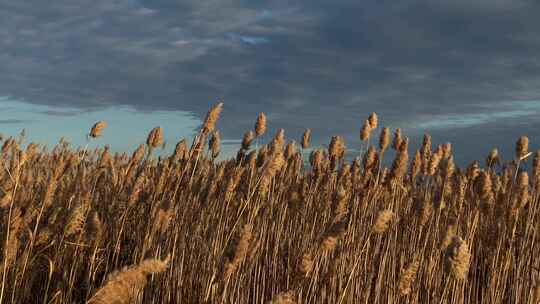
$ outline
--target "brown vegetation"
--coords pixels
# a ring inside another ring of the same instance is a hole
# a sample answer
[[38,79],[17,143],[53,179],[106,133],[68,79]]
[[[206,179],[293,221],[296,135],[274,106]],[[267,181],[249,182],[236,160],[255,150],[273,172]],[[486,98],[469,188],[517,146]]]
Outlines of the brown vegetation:
[[[344,159],[346,147],[341,136],[332,137],[328,150],[314,149],[306,162],[303,152],[309,152],[311,129],[298,138],[302,150],[297,150],[295,142],[286,140],[284,130],[280,129],[268,145],[258,141],[266,131],[266,116],[261,112],[252,129],[247,131],[236,159],[219,161],[220,135],[216,128],[223,104],[219,103],[209,111],[202,127],[189,148],[185,139],[178,142],[172,156],[153,158],[152,151],[163,146],[163,131],[156,127],[132,155],[111,153],[107,147],[90,151],[73,149],[63,140],[50,151],[31,143],[23,149],[21,140],[10,138],[3,141],[0,157],[0,243],[0,303],[455,303],[535,303],[540,297],[540,208],[538,202],[540,191],[540,152],[535,153],[531,172],[523,171],[530,155],[528,138],[522,137],[517,141],[514,161],[501,165],[497,149],[490,153],[483,169],[477,161],[463,170],[454,165],[450,143],[433,148],[428,134],[418,151],[409,151],[408,138],[397,128],[391,141],[391,130],[379,127],[378,116],[373,113],[363,124],[360,134],[364,153],[350,163]],[[103,121],[91,127],[88,140],[99,137],[107,125]],[[394,159],[390,168],[382,166],[385,153]],[[378,148],[368,143],[379,129]]]

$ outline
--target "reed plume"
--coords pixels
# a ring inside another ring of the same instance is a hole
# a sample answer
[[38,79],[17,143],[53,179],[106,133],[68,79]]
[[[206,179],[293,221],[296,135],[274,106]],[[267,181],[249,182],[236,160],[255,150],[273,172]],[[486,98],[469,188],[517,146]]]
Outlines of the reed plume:
[[89,136],[93,138],[96,138],[101,136],[103,130],[107,127],[107,123],[104,121],[97,121],[92,127],[90,131]]
[[381,151],[381,153],[386,150],[390,142],[390,129],[386,127],[384,128],[383,128],[380,134],[379,143],[379,147]]
[[153,148],[157,148],[163,145],[163,131],[161,127],[156,127],[152,129],[148,135],[147,140],[146,142],[149,147]]
[[456,279],[459,280],[466,280],[469,269],[471,256],[469,252],[469,248],[466,242],[458,236],[454,236],[450,244],[445,252],[445,268],[446,272]]
[[221,139],[219,131],[215,130],[217,131],[212,132],[212,135],[209,141],[210,150],[212,155],[212,158],[217,158],[220,152],[221,148]]
[[311,135],[311,131],[310,129],[306,129],[303,134],[301,142],[301,145],[302,149],[306,149],[309,148]]
[[370,135],[372,128],[372,127],[369,120],[366,120],[363,124],[360,133],[360,139],[363,141],[367,140],[370,136]]
[[397,128],[394,133],[394,137],[392,143],[392,148],[397,151],[398,151],[401,145],[402,141],[402,133],[400,128]]
[[208,134],[210,132],[214,131],[216,122],[219,118],[222,111],[223,106],[223,102],[220,102],[216,104],[208,111],[202,126],[202,129],[204,134]]
[[528,152],[529,140],[527,136],[522,136],[517,140],[515,149],[516,153],[516,158],[520,160],[527,155]]
[[378,117],[376,113],[374,112],[372,112],[369,117],[368,119],[369,125],[372,130],[377,129],[378,125]]
[[420,265],[419,261],[412,261],[406,269],[402,271],[399,282],[399,287],[398,287],[400,295],[405,296],[409,294],[410,294],[412,285],[416,277],[417,272]]
[[395,218],[395,214],[393,211],[389,210],[384,210],[380,212],[379,213],[375,222],[372,229],[375,233],[382,234],[382,233],[386,232],[389,227],[390,222]]
[[254,128],[255,132],[255,136],[258,137],[262,135],[266,132],[266,116],[264,112],[262,112],[258,115]]
[[111,274],[108,279],[106,284],[100,289],[96,293],[87,303],[99,303],[108,304],[112,303],[121,304],[126,304],[136,302],[141,298],[141,294],[145,285],[147,284],[147,276],[165,271],[170,260],[170,255],[164,260],[152,259],[148,259],[135,266],[132,266]]

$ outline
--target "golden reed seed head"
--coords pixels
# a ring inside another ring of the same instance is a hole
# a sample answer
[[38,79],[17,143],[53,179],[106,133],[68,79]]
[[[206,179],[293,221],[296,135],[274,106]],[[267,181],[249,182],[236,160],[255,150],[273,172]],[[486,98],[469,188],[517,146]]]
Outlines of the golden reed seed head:
[[290,292],[283,292],[277,295],[270,303],[271,304],[296,304],[296,302],[294,299],[294,295],[292,291],[288,291]]
[[380,134],[379,141],[379,147],[381,151],[385,151],[387,148],[389,144],[390,140],[390,129],[386,127],[384,128],[383,128]]
[[405,296],[411,293],[411,286],[415,279],[420,264],[419,261],[414,261],[409,264],[409,265],[402,273],[400,277],[399,286],[398,288],[400,295]]
[[527,188],[529,185],[529,177],[527,172],[525,171],[523,171],[519,173],[517,181],[517,185],[520,189]]
[[97,137],[101,136],[102,131],[107,127],[107,123],[104,121],[97,121],[93,126],[90,131],[89,136],[93,138],[97,138]]
[[374,112],[372,113],[371,113],[368,119],[368,122],[371,130],[377,129],[378,125],[378,117],[376,113]]
[[432,140],[430,135],[428,134],[424,134],[423,139],[422,147],[421,149],[421,153],[423,157],[429,157],[430,153],[431,155],[431,150]]
[[401,129],[399,128],[397,128],[394,133],[394,136],[392,144],[392,148],[397,151],[399,148],[401,144],[402,140],[402,136]]
[[330,144],[328,150],[329,156],[335,159],[341,158],[343,156],[345,149],[344,141],[342,137],[340,136],[332,136]]
[[255,136],[259,137],[259,136],[263,135],[266,131],[266,116],[264,112],[261,112],[258,116],[254,127],[255,131]]
[[217,158],[220,152],[220,145],[221,139],[219,131],[215,130],[212,134],[212,135],[209,141],[210,150],[211,150],[213,159],[214,158]]
[[264,172],[264,177],[270,178],[275,176],[275,175],[283,166],[285,162],[285,160],[282,153],[275,153],[277,154],[273,154],[271,159],[266,168]]
[[333,252],[337,245],[338,241],[338,237],[333,235],[327,235],[323,240],[321,246],[322,250],[326,252]]
[[145,153],[145,146],[144,144],[140,144],[136,150],[134,152],[132,156],[132,161],[137,162],[143,158]]
[[445,251],[451,243],[453,239],[456,235],[457,231],[457,227],[454,221],[448,225],[448,226],[444,237],[441,243],[440,248],[441,251]]
[[363,141],[369,139],[372,128],[369,120],[366,120],[363,125],[360,132],[360,139]]
[[270,159],[263,170],[259,185],[260,189],[260,194],[263,195],[267,194],[272,179],[281,169],[285,163],[285,160],[282,152],[277,152],[272,154]]
[[415,153],[414,158],[413,158],[410,170],[411,179],[415,180],[414,179],[419,173],[421,171],[422,161],[421,155],[419,150],[418,149]]
[[373,231],[380,234],[386,232],[389,226],[389,223],[394,219],[395,215],[395,213],[390,210],[383,210],[378,214],[377,218],[373,227]]
[[296,142],[293,140],[288,143],[285,149],[285,159],[289,159],[293,157],[296,152]]
[[538,179],[539,176],[540,178],[540,150],[539,150],[534,153],[534,155],[532,167],[532,172],[533,178]]
[[433,176],[437,171],[439,164],[441,160],[441,154],[439,153],[434,153],[431,157],[429,164],[428,170],[428,174],[429,176]]
[[240,238],[235,250],[234,256],[230,262],[225,265],[224,279],[228,279],[233,274],[240,265],[247,255],[249,247],[252,237],[252,226],[249,224],[245,224],[240,235]]
[[176,144],[174,154],[174,159],[176,160],[180,160],[185,158],[187,154],[187,143],[185,139],[182,139]]
[[452,241],[448,247],[445,252],[445,262],[444,264],[446,272],[451,275],[458,280],[466,280],[469,269],[470,263],[471,254],[469,252],[469,248],[466,242],[458,236],[453,236]]
[[499,164],[499,154],[497,149],[495,148],[491,150],[490,153],[486,159],[486,165],[488,168],[492,168],[495,164]]
[[203,132],[206,133],[213,131],[215,129],[215,125],[221,113],[223,106],[223,102],[220,102],[216,104],[208,111],[202,127],[203,128]]
[[393,180],[399,181],[404,177],[407,171],[408,155],[407,150],[401,150],[396,156],[396,157],[393,162],[391,170],[391,176]]
[[451,155],[446,159],[444,161],[444,166],[442,167],[443,173],[443,175],[447,180],[452,177],[454,173],[456,168],[455,166],[454,159],[452,155]]
[[97,304],[116,303],[121,304],[136,303],[147,282],[147,275],[158,273],[165,271],[170,260],[170,256],[167,256],[166,260],[150,259],[145,260],[138,265],[129,267],[117,272],[112,273],[107,280],[106,285],[99,289],[87,303]]
[[154,127],[156,128],[152,129],[148,135],[147,140],[146,142],[149,147],[153,148],[157,148],[163,145],[163,131],[161,127]]
[[524,136],[520,136],[516,143],[516,158],[518,159],[522,159],[528,152],[529,141],[528,137]]
[[451,155],[452,151],[452,147],[451,143],[448,142],[442,145],[442,158],[444,159],[448,159]]
[[476,193],[481,199],[486,200],[491,198],[492,196],[492,181],[490,176],[486,171],[482,171],[481,173],[480,171],[478,178],[475,179],[475,185],[474,183]]
[[534,285],[533,292],[532,303],[540,303],[540,279],[537,279],[536,282],[535,287]]
[[363,163],[364,172],[366,172],[374,168],[377,164],[378,156],[375,147],[371,146],[370,146],[367,151],[364,155],[362,163]]
[[312,255],[309,253],[307,253],[302,256],[302,257],[300,265],[300,270],[304,275],[305,277],[309,277],[314,267],[314,261]]
[[310,129],[306,129],[303,134],[301,144],[302,149],[305,149],[309,148],[311,135],[311,131]]
[[399,151],[407,151],[408,149],[409,142],[409,138],[408,137],[404,137],[401,142],[399,146],[398,152]]
[[249,150],[250,145],[255,138],[255,134],[253,131],[249,130],[245,132],[243,138],[241,145],[242,149],[245,150]]
[[318,168],[321,164],[324,156],[322,151],[318,149],[311,152],[309,161],[310,161],[311,166],[314,168]]
[[283,145],[285,141],[285,130],[283,128],[279,128],[281,129],[278,129],[274,138],[275,141],[281,143],[279,144]]

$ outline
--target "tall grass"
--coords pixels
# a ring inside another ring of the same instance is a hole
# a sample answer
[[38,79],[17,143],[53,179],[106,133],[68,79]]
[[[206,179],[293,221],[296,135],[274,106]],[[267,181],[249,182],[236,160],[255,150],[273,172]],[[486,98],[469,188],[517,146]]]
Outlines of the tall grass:
[[[32,143],[22,150],[22,139],[9,138],[3,141],[0,156],[0,240],[1,246],[0,284],[0,303],[478,303],[538,303],[540,296],[540,206],[540,151],[534,154],[530,172],[521,169],[530,157],[527,137],[517,141],[515,160],[501,165],[497,150],[491,151],[483,168],[477,161],[463,169],[455,167],[450,143],[433,148],[428,134],[419,150],[412,151],[400,129],[394,130],[394,139],[390,139],[391,130],[379,127],[376,114],[369,115],[360,132],[366,152],[350,163],[344,160],[346,145],[341,136],[331,138],[328,151],[317,149],[312,152],[307,166],[302,152],[309,147],[311,134],[309,129],[298,139],[303,149],[299,151],[293,141],[288,142],[282,129],[266,144],[258,141],[266,129],[266,116],[259,114],[253,130],[247,130],[236,158],[218,162],[220,136],[215,127],[222,109],[221,102],[210,110],[201,129],[189,147],[185,140],[179,141],[172,155],[155,159],[151,153],[163,144],[162,129],[156,128],[131,156],[110,152],[108,148],[74,150],[63,140],[50,151]],[[89,140],[105,132],[106,123],[100,122],[89,131]],[[385,168],[382,161],[389,146],[395,150],[392,166]],[[378,148],[368,144],[379,128]]]

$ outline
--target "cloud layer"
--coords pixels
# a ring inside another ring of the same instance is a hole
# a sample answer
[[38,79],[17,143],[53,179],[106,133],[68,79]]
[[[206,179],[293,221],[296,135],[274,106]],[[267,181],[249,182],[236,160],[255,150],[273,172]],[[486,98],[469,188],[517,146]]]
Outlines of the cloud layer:
[[[327,141],[332,134],[345,135],[351,147],[358,144],[357,132],[363,120],[372,110],[380,114],[382,124],[416,130],[414,124],[428,117],[461,117],[480,121],[486,126],[495,121],[482,119],[510,102],[510,106],[502,111],[513,111],[512,102],[540,101],[540,2],[529,0],[466,0],[351,1],[271,1],[227,0],[223,1],[129,0],[72,0],[38,1],[3,0],[0,5],[0,94],[55,108],[99,109],[113,105],[126,105],[141,110],[176,110],[191,111],[202,117],[211,104],[222,98],[226,105],[220,125],[225,137],[236,138],[252,125],[258,112],[263,111],[268,114],[271,129],[283,126],[289,134],[298,137],[306,126],[312,128],[316,141]],[[508,142],[517,131],[535,134],[532,121],[523,128],[522,115],[496,116],[499,124],[509,128],[502,136]],[[453,128],[433,128],[444,139],[455,139],[462,144],[474,144],[480,152],[499,142],[481,132],[486,143],[456,138]]]

